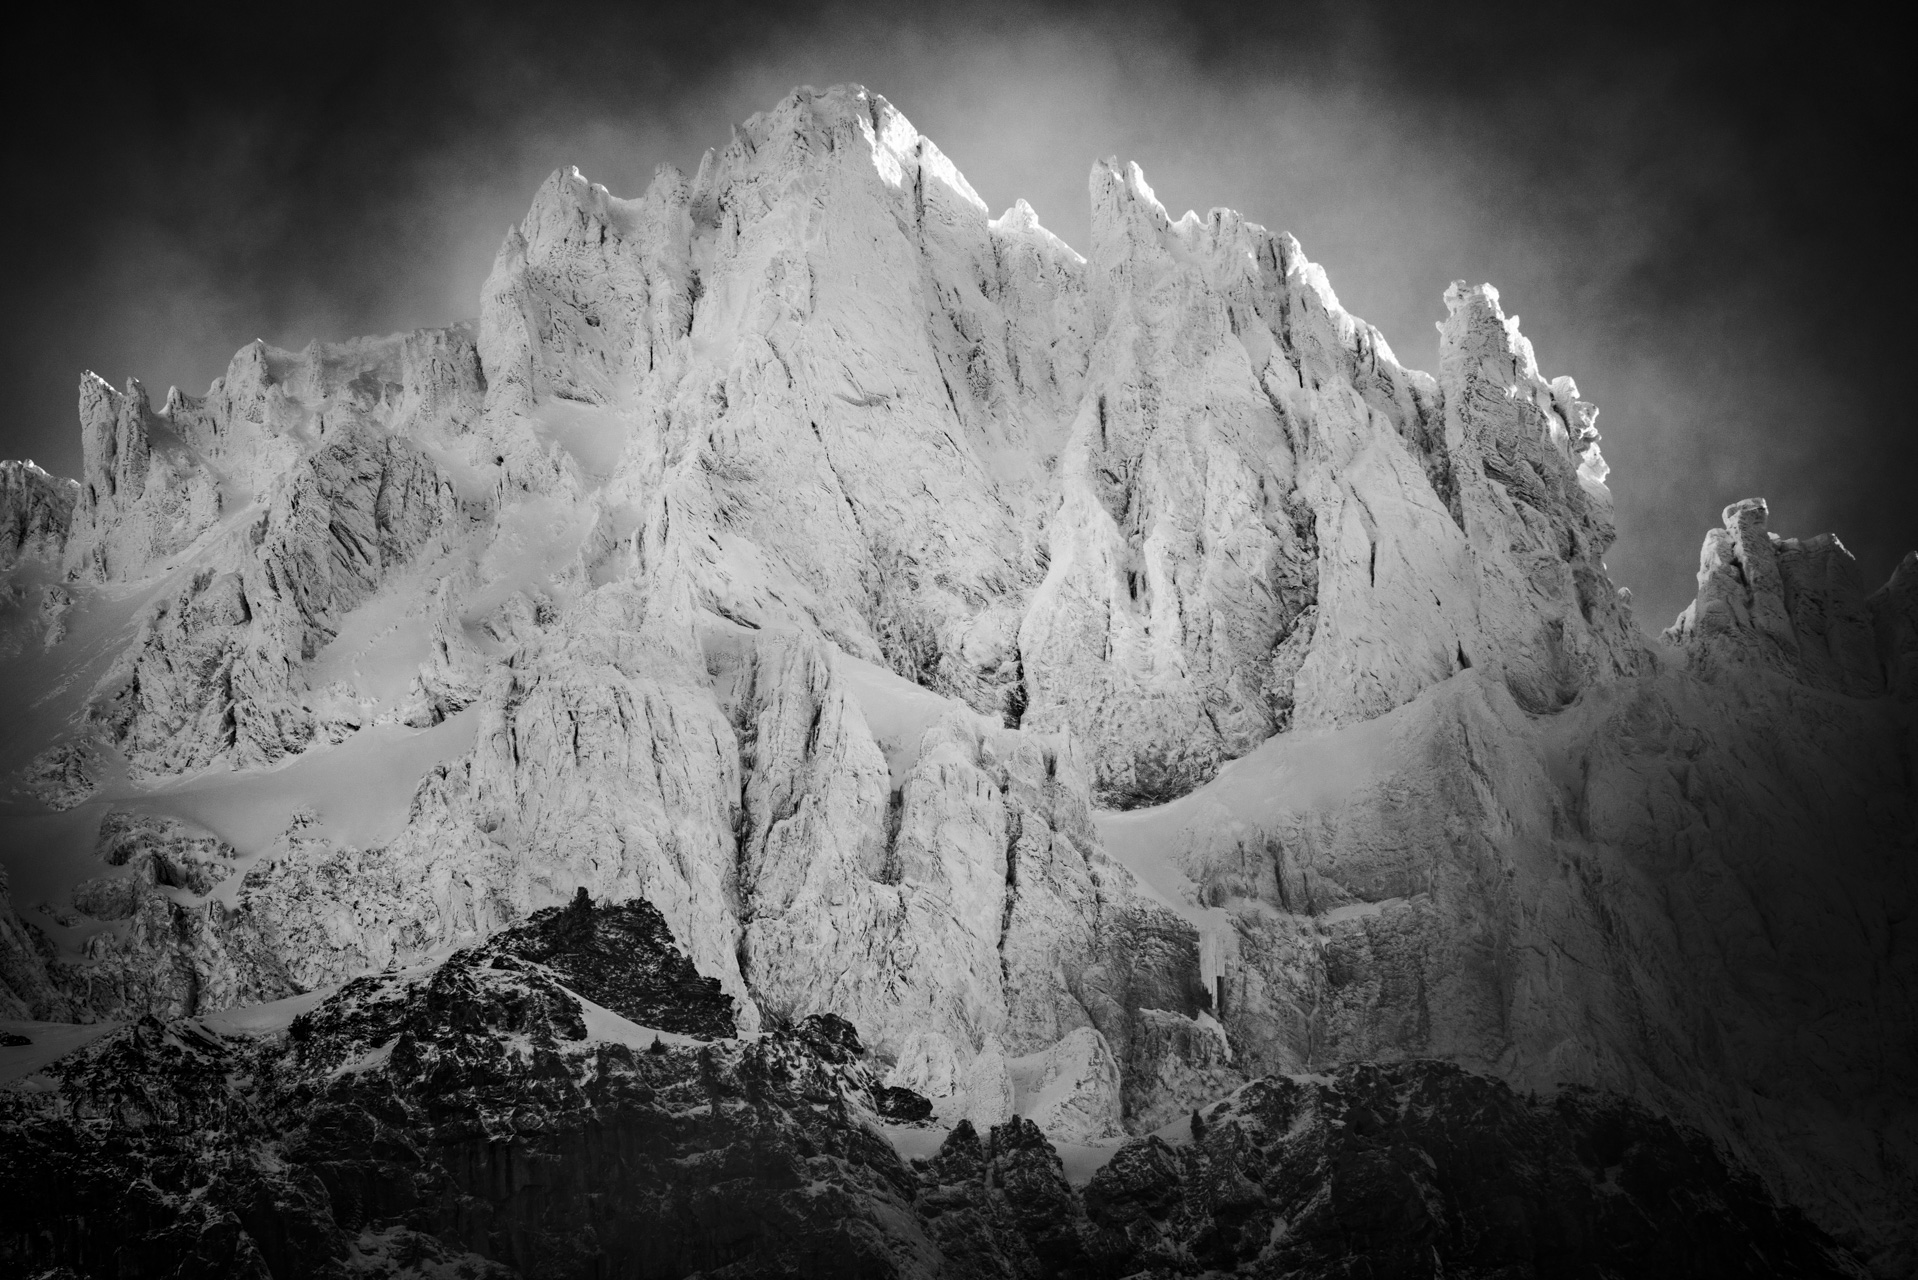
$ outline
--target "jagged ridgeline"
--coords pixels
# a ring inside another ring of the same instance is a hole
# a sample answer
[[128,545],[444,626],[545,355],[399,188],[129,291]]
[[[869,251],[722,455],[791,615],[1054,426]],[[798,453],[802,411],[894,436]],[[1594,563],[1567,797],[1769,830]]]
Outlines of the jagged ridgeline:
[[248,1277],[898,1276],[1110,1277],[1255,1268],[1295,1277],[1427,1273],[1438,1239],[1463,1268],[1548,1275],[1716,1276],[1849,1274],[1844,1255],[1795,1210],[1779,1210],[1756,1179],[1728,1168],[1706,1139],[1622,1100],[1575,1089],[1548,1103],[1428,1060],[1350,1067],[1329,1078],[1259,1080],[1191,1118],[1180,1134],[1132,1141],[1094,1173],[1069,1169],[1035,1121],[1017,1115],[981,1130],[963,1117],[945,1134],[911,1126],[931,1109],[924,1096],[882,1082],[854,1027],[829,1013],[735,1039],[730,999],[692,969],[649,904],[597,905],[584,894],[435,967],[359,978],[303,1008],[162,1022],[149,1016],[64,1056],[39,1090],[0,1099],[0,1258],[11,1274]]
[[[608,1063],[587,1006],[615,1010],[620,954],[665,945],[715,986],[672,1069],[687,1071],[672,1159],[733,1149],[703,1088],[784,1045],[846,1058],[804,1140],[859,1174],[791,1173],[916,1242],[879,1252],[899,1274],[1096,1274],[1319,1265],[1287,1231],[1343,1158],[1400,1170],[1376,1203],[1431,1209],[1407,1256],[1564,1275],[1571,1261],[1653,1275],[1631,1255],[1590,1252],[1620,1186],[1653,1236],[1682,1231],[1658,1197],[1712,1204],[1746,1275],[1918,1267],[1918,955],[1904,942],[1918,881],[1912,715],[1918,700],[1918,558],[1869,595],[1839,542],[1770,534],[1763,503],[1738,503],[1706,540],[1698,599],[1660,643],[1647,640],[1601,560],[1614,535],[1593,407],[1539,365],[1489,285],[1447,290],[1437,376],[1402,368],[1379,332],[1348,314],[1296,241],[1223,210],[1171,220],[1136,167],[1093,166],[1088,257],[1048,233],[1024,203],[994,219],[954,166],[882,97],[799,90],[685,175],[666,167],[636,200],[557,172],[501,247],[474,323],[285,352],[249,344],[203,398],[82,379],[80,480],[0,463],[0,839],[13,907],[0,910],[0,1012],[15,1121],[67,1097],[71,1143],[132,1113],[88,1102],[102,1055],[204,1065],[290,1162],[280,1070],[316,1024],[233,1010],[310,1008],[365,1022],[366,1071],[428,1070],[401,1052],[400,1004],[523,1066],[562,1040],[552,1066],[490,1078],[462,1115],[499,1115],[520,1088],[592,1129],[627,1104],[593,1087],[666,1089],[660,1062]],[[416,1195],[482,1198],[495,1227],[373,1204],[367,1182],[299,1181],[333,1267],[454,1265],[466,1253],[538,1275],[718,1273],[761,1248],[638,1256],[507,1246],[473,1162],[528,1159],[539,1143],[508,1125],[429,1136],[417,1117],[396,1123],[449,1179]],[[1078,1226],[973,1254],[922,1202],[944,1185],[977,1216],[1025,1212],[986,1169],[1052,1143],[1068,1156],[1059,1190],[1032,1170],[1032,1200]],[[472,957],[578,894],[658,915],[493,968]],[[1591,1203],[1548,1231],[1492,1211],[1499,1154]],[[874,1137],[881,1123],[952,1138],[920,1168]],[[565,1145],[544,1153],[579,1195],[604,1170]],[[1518,1253],[1471,1252],[1503,1231]]]

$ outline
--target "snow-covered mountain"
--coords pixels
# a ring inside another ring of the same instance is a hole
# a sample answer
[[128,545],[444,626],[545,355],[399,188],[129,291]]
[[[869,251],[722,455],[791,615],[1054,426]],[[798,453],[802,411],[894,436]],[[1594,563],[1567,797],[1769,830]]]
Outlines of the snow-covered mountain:
[[1023,1115],[1058,1143],[1096,1145],[1161,1128],[1261,1077],[1440,1058],[1522,1090],[1605,1089],[1698,1129],[1884,1275],[1918,1262],[1918,970],[1909,934],[1918,879],[1918,555],[1870,595],[1836,538],[1780,539],[1760,502],[1737,503],[1705,540],[1697,600],[1659,642],[1646,639],[1601,560],[1614,535],[1593,409],[1568,377],[1547,378],[1490,285],[1448,289],[1437,376],[1402,368],[1381,333],[1348,314],[1296,241],[1223,210],[1171,220],[1136,166],[1094,165],[1089,257],[1046,232],[1023,202],[995,219],[951,162],[882,97],[854,87],[796,92],[685,176],[667,166],[636,200],[557,172],[501,247],[474,323],[285,352],[254,342],[202,398],[82,379],[79,483],[0,463],[0,769],[12,790],[0,826],[13,909],[0,908],[0,1014],[18,1024],[193,1017],[326,991],[355,976],[433,964],[573,895],[652,902],[696,968],[735,1001],[742,1034],[832,1013],[852,1024],[886,1080],[982,1131]]

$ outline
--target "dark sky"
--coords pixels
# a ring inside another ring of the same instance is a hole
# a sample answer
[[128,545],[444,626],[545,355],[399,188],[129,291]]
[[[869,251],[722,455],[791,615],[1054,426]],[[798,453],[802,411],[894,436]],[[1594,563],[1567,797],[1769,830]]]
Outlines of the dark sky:
[[1621,532],[1608,564],[1654,630],[1688,600],[1701,535],[1730,500],[1765,495],[1780,533],[1840,532],[1874,585],[1918,538],[1918,435],[1906,386],[1913,269],[1909,71],[1889,34],[1832,6],[1642,6],[1288,4],[759,6],[712,2],[666,8],[609,5],[343,4],[223,8],[69,6],[73,28],[9,41],[5,152],[10,230],[0,456],[31,456],[68,475],[79,465],[73,387],[82,368],[200,391],[256,335],[283,347],[470,317],[497,244],[548,171],[572,163],[621,194],[637,194],[661,160],[692,170],[702,151],[797,84],[856,80],[889,97],[951,156],[996,211],[1023,195],[1068,243],[1086,244],[1086,172],[1095,156],[1137,159],[1171,212],[1225,205],[1298,236],[1354,312],[1378,324],[1406,363],[1433,368],[1442,290],[1451,279],[1491,280],[1523,322],[1548,376],[1569,372],[1600,407]]

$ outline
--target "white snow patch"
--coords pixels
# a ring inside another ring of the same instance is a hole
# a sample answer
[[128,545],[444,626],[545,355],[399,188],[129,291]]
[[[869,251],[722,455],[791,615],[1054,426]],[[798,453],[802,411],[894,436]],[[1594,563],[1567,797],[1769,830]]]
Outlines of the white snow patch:
[[579,1001],[589,1040],[621,1044],[640,1052],[649,1049],[656,1038],[670,1048],[695,1048],[711,1042],[695,1037],[638,1024],[567,989],[569,994]]
[[208,772],[137,798],[122,799],[112,807],[171,814],[213,831],[242,854],[237,871],[207,895],[233,905],[249,859],[257,859],[286,828],[289,815],[302,807],[316,813],[319,821],[306,831],[360,848],[374,848],[395,838],[403,828],[421,778],[436,765],[459,758],[472,748],[478,715],[471,707],[424,731],[390,723],[367,728],[336,747],[311,750],[272,770],[239,772]]
[[908,1161],[915,1159],[930,1159],[936,1155],[951,1129],[934,1126],[924,1127],[882,1123],[877,1126],[901,1158]]
[[[121,772],[110,774],[95,797],[69,811],[0,813],[0,860],[7,868],[17,909],[44,901],[57,910],[65,907],[74,884],[110,870],[93,855],[100,820],[110,809],[170,816],[185,822],[190,830],[219,836],[239,853],[231,874],[203,898],[176,892],[177,900],[191,905],[211,898],[234,907],[245,874],[287,828],[291,814],[304,807],[320,819],[308,832],[361,848],[376,847],[393,839],[403,829],[418,783],[431,767],[462,757],[473,745],[477,710],[470,708],[427,730],[416,730],[397,724],[375,725],[332,747],[316,747],[274,768],[238,771],[222,765],[150,788],[135,786]],[[38,912],[34,921],[71,961],[88,936],[125,925],[77,918],[70,925]]]
[[1096,1145],[1123,1138],[1119,1069],[1102,1035],[1090,1026],[1075,1029],[1049,1048],[1006,1061],[1013,1088],[1013,1110],[1038,1125],[1055,1143],[1076,1140]]
[[[1116,1140],[1108,1144],[1053,1143],[1054,1148],[1061,1159],[1068,1182],[1075,1187],[1084,1187],[1124,1144],[1124,1140]],[[916,1159],[930,1160],[936,1156],[952,1130],[936,1126],[923,1128],[883,1123],[877,1126],[901,1159],[909,1162]]]
[[521,501],[500,513],[496,534],[479,557],[476,569],[486,585],[465,599],[462,616],[469,638],[486,650],[492,647],[478,626],[512,595],[532,589],[554,594],[559,573],[578,562],[581,546],[595,520],[593,506],[557,494]]
[[339,983],[274,1001],[223,1010],[199,1016],[197,1020],[209,1030],[223,1036],[262,1036],[284,1031],[299,1016],[316,1008],[339,989]]
[[[1230,1064],[1235,1057],[1230,1039],[1223,1025],[1209,1011],[1201,1010],[1194,1019],[1196,1023],[1216,1036],[1222,1047],[1225,1061]],[[1211,977],[1207,976],[1206,980],[1210,983]]]
[[990,230],[1003,234],[1019,233],[1033,236],[1076,263],[1083,265],[1087,260],[1055,234],[1041,224],[1035,211],[1025,199],[1020,198],[1004,214],[988,223]]
[[116,1021],[104,1021],[88,1024],[53,1023],[30,1021],[0,1020],[0,1031],[24,1036],[33,1043],[22,1046],[0,1047],[0,1086],[25,1080],[66,1055],[94,1041],[122,1025]]
[[973,716],[983,724],[991,724],[962,702],[936,694],[880,666],[835,650],[833,657],[836,672],[851,692],[888,764],[891,788],[901,788],[916,762],[924,733],[936,722],[956,711]]
[[[1200,932],[1202,979],[1210,986],[1225,970],[1233,941],[1230,914],[1225,908],[1200,906],[1196,885],[1180,857],[1271,828],[1282,813],[1330,809],[1349,794],[1393,770],[1399,745],[1414,736],[1421,721],[1432,714],[1427,696],[1369,721],[1334,729],[1292,731],[1269,740],[1246,756],[1226,764],[1214,779],[1186,796],[1163,805],[1128,811],[1095,811],[1094,820],[1106,852],[1131,871],[1160,900],[1191,922]],[[1341,908],[1341,919],[1383,910],[1384,903]]]
[[633,430],[632,422],[615,410],[554,398],[541,404],[531,417],[537,436],[555,444],[573,459],[585,477],[597,483],[612,475]]
[[413,680],[431,657],[434,627],[422,612],[431,602],[433,585],[449,571],[443,559],[421,562],[389,577],[375,594],[346,615],[333,639],[324,646],[308,669],[306,681],[317,697],[334,681],[348,686],[362,698],[378,706],[396,706],[410,696]]
[[1054,1143],[1054,1147],[1061,1159],[1067,1180],[1072,1186],[1083,1188],[1100,1168],[1105,1166],[1129,1139],[1119,1139],[1107,1144]]
[[331,1078],[335,1079],[352,1074],[361,1074],[375,1070],[385,1065],[390,1058],[398,1037],[394,1037],[373,1048],[368,1050],[341,1064],[331,1074]]
[[1360,902],[1343,905],[1324,912],[1318,918],[1323,925],[1334,925],[1356,919],[1379,916],[1389,908],[1404,904],[1407,900],[1401,896],[1373,902]]

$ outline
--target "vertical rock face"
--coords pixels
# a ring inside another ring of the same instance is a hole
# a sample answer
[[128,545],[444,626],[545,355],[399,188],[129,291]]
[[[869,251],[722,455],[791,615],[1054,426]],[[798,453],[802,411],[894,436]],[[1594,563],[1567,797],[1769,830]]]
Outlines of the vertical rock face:
[[134,776],[161,776],[220,762],[269,763],[303,750],[321,729],[303,671],[338,632],[343,619],[440,535],[452,535],[460,500],[454,483],[427,450],[464,431],[476,414],[482,385],[469,329],[423,332],[335,345],[313,345],[297,357],[256,344],[243,349],[203,401],[174,392],[158,415],[135,382],[124,396],[91,375],[81,386],[87,472],[66,550],[70,578],[130,579],[169,571],[139,618],[138,637],[96,692],[90,718],[125,755]]
[[1172,224],[1135,165],[1123,176],[1107,167],[1095,169],[1091,311],[1096,339],[1086,387],[1061,464],[1062,505],[1049,530],[1050,569],[1020,630],[1030,722],[1069,726],[1093,745],[1097,793],[1121,804],[1150,803],[1180,795],[1274,732],[1290,695],[1268,679],[1274,647],[1296,629],[1317,598],[1314,511],[1297,491],[1297,459],[1258,377],[1276,347],[1259,312],[1270,296],[1256,259],[1271,239],[1234,217]]
[[1918,972],[1889,941],[1917,893],[1909,725],[1892,699],[1845,698],[1784,644],[1837,617],[1899,618],[1898,581],[1870,601],[1798,593],[1794,614],[1778,571],[1772,637],[1759,649],[1743,579],[1725,630],[1693,630],[1682,653],[1709,681],[1670,671],[1591,690],[1547,717],[1523,704],[1507,673],[1467,672],[1384,717],[1342,733],[1273,743],[1214,785],[1152,816],[1149,832],[1231,924],[1221,939],[1225,1023],[1243,1070],[1304,1070],[1329,1062],[1437,1055],[1543,1090],[1569,1079],[1631,1091],[1706,1128],[1806,1203],[1821,1203],[1867,1255],[1907,1233],[1910,1159],[1918,1134],[1905,1066],[1918,1050],[1918,1028],[1909,1015]]
[[[1737,503],[1705,544],[1698,600],[1668,635],[1680,662],[1644,642],[1601,560],[1614,534],[1592,407],[1540,365],[1491,286],[1450,288],[1436,376],[1401,367],[1381,333],[1350,315],[1296,241],[1223,210],[1171,219],[1136,167],[1093,166],[1089,257],[1052,237],[1023,202],[995,219],[950,161],[883,98],[853,87],[796,91],[685,175],[666,167],[636,200],[556,172],[503,243],[472,323],[285,351],[250,343],[203,397],[82,381],[83,477],[75,486],[18,463],[0,469],[0,657],[59,678],[18,702],[21,805],[72,811],[22,865],[54,865],[45,936],[0,915],[0,1012],[194,1015],[433,961],[585,891],[616,902],[642,897],[747,1029],[848,1018],[906,1101],[979,1130],[940,1159],[954,1189],[1022,1144],[1025,1124],[1077,1142],[1161,1128],[1258,1075],[1438,1056],[1534,1089],[1575,1081],[1632,1094],[1707,1130],[1864,1253],[1904,1258],[1918,1130],[1914,973],[1894,939],[1915,893],[1908,703],[1918,695],[1918,560],[1867,596],[1838,541],[1771,535],[1762,503]],[[1052,1186],[1039,1156],[1006,1165]]]
[[1518,317],[1505,317],[1490,285],[1468,290],[1459,281],[1445,295],[1450,317],[1441,327],[1440,388],[1444,397],[1446,446],[1466,535],[1472,545],[1479,630],[1515,699],[1530,712],[1548,713],[1566,705],[1592,683],[1636,670],[1642,649],[1628,610],[1605,575],[1601,557],[1614,539],[1606,465],[1597,450],[1596,407],[1578,399],[1577,385],[1567,376],[1547,381],[1540,375],[1531,344],[1518,333]]
[[458,437],[476,424],[486,387],[471,323],[384,337],[311,344],[299,353],[283,351],[258,341],[240,349],[203,398],[172,390],[161,414],[175,432],[216,468],[238,503],[269,497],[275,481],[337,425],[370,422],[400,434],[431,440]]
[[1052,567],[1021,629],[1031,717],[1061,720],[1095,744],[1100,797],[1122,806],[1177,797],[1281,727],[1335,725],[1385,712],[1474,661],[1500,668],[1521,700],[1538,711],[1557,709],[1588,684],[1636,669],[1641,645],[1599,562],[1613,535],[1591,409],[1568,378],[1548,384],[1490,287],[1448,293],[1440,381],[1399,368],[1380,334],[1350,318],[1296,243],[1225,213],[1171,223],[1136,168],[1094,170],[1093,313],[1099,340],[1062,472],[1063,506],[1052,527]]
[[248,524],[232,529],[184,584],[159,598],[142,620],[139,638],[117,666],[117,685],[99,699],[95,713],[136,774],[178,773],[227,757],[241,764],[271,762],[302,750],[315,735],[311,707],[300,702],[299,670],[335,635],[342,618],[451,520],[456,503],[451,486],[417,447],[368,427],[352,424],[335,427],[326,443],[300,462]]
[[79,388],[84,472],[65,559],[70,577],[106,581],[144,578],[157,564],[186,550],[219,519],[224,501],[218,478],[189,440],[177,431],[169,414],[154,414],[144,388],[133,378],[122,393],[96,375],[87,374]]
[[1888,693],[1899,701],[1907,703],[1918,700],[1918,552],[1908,552],[1887,583],[1868,598]]
[[834,674],[829,650],[815,644],[753,645],[727,674],[727,707],[738,743],[740,768],[738,891],[742,912],[739,952],[745,975],[767,1007],[792,1016],[837,1008],[892,1044],[900,1029],[915,1026],[938,997],[922,993],[917,1008],[873,1016],[912,971],[898,959],[908,900],[891,857],[892,816],[887,764],[851,694]]
[[663,170],[642,200],[623,202],[574,173],[550,179],[496,262],[480,333],[495,413],[537,414],[541,396],[620,409],[628,418],[621,486],[636,503],[634,552],[650,564],[683,561],[701,601],[751,624],[799,625],[986,711],[1072,731],[1087,744],[1096,794],[1122,806],[1178,796],[1285,724],[1338,724],[1388,709],[1472,660],[1504,665],[1530,704],[1558,706],[1585,682],[1633,668],[1638,646],[1597,560],[1611,537],[1591,417],[1568,380],[1548,385],[1490,292],[1458,293],[1447,334],[1449,391],[1398,366],[1378,334],[1350,318],[1295,243],[1228,215],[1171,223],[1138,172],[1094,171],[1094,258],[1079,260],[1020,208],[993,222],[955,169],[882,98],[803,92],[749,124],[690,181]]
[[1778,672],[1813,687],[1864,699],[1899,690],[1909,644],[1909,575],[1904,566],[1886,587],[1868,600],[1853,558],[1833,534],[1806,539],[1782,538],[1767,529],[1768,506],[1760,498],[1726,507],[1723,528],[1708,533],[1701,555],[1697,597],[1664,636],[1685,649],[1690,665],[1708,677],[1748,668]]
[[513,855],[505,890],[515,905],[560,900],[574,883],[615,898],[643,895],[656,902],[703,972],[719,978],[727,991],[750,1003],[738,966],[737,876],[733,851],[733,814],[739,791],[737,754],[730,727],[703,684],[692,633],[684,612],[661,612],[632,592],[605,593],[554,642],[524,655],[483,701],[471,781],[471,804],[478,831]]
[[643,200],[620,200],[573,169],[547,179],[522,223],[506,236],[483,296],[479,355],[490,376],[489,403],[530,411],[549,396],[595,404],[621,403],[662,362],[673,358],[692,318],[691,267],[686,257],[690,236],[684,178],[664,168]]
[[237,852],[218,838],[195,832],[176,819],[110,810],[101,820],[95,852],[102,874],[76,884],[69,899],[79,915],[116,926],[92,934],[81,947],[82,963],[60,970],[77,1003],[106,1017],[186,1016],[202,1010],[257,1003],[295,994],[301,989],[288,974],[288,965],[263,937],[257,921],[209,894],[233,874]]
[[4,867],[0,867],[0,1016],[23,1019],[62,1020],[74,1016],[74,1005],[49,974],[50,950],[43,935],[19,918],[10,899],[5,896],[8,884]]
[[23,559],[57,560],[64,547],[79,489],[73,481],[59,480],[30,462],[0,461],[0,571],[9,570]]
[[1077,1029],[1046,1050],[1022,1062],[1015,1080],[1023,1097],[1019,1112],[1049,1136],[1061,1141],[1096,1142],[1123,1135],[1122,1075],[1105,1037],[1089,1026]]

